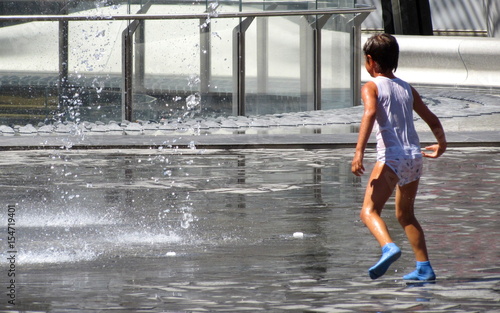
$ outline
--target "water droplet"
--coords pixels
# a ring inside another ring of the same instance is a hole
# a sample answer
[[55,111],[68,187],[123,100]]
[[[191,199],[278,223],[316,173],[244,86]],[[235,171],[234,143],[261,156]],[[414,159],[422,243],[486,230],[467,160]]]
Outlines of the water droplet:
[[294,232],[293,235],[294,238],[304,238],[304,233],[302,232]]
[[194,221],[193,215],[190,213],[184,213],[183,216],[181,223],[181,227],[185,229],[189,228],[190,227],[190,223]]
[[105,35],[105,30],[100,30],[102,31],[98,31],[96,35],[96,37],[104,37]]
[[189,95],[186,99],[186,106],[188,110],[192,110],[196,108],[199,104],[200,102],[200,98],[198,94],[192,94],[194,95]]

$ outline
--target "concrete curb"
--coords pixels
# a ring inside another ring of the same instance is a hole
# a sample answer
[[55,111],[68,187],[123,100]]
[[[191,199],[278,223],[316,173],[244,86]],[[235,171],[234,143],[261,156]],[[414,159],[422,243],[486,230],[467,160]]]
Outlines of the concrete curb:
[[[52,136],[20,136],[0,137],[0,151],[23,150],[61,150],[68,149],[72,150],[89,149],[187,149],[199,151],[205,149],[320,149],[355,148],[358,136],[357,132],[343,134],[326,134],[266,135],[221,135],[199,136],[188,135],[184,136],[152,136],[148,135],[128,136],[117,136],[95,135],[82,137]],[[447,133],[448,147],[500,147],[500,132],[483,132],[455,132]],[[422,147],[435,143],[435,139],[431,132],[425,132],[419,134]],[[369,147],[374,147],[376,138],[372,135],[369,141]]]

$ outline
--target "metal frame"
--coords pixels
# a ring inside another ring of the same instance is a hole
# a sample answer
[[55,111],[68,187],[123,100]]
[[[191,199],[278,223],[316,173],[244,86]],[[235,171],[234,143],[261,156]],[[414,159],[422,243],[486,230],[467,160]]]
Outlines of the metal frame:
[[[137,40],[139,43],[144,40],[144,31],[142,26],[144,26],[144,20],[137,19],[127,25],[129,26],[122,32],[122,73],[123,77],[122,86],[122,120],[132,121],[133,109],[133,67],[134,63],[133,48],[133,42],[134,34],[137,29],[141,29],[138,33]],[[142,61],[136,62],[136,67],[139,71],[137,73],[140,80],[142,79],[142,84],[144,77],[144,47],[140,50],[136,50],[138,58],[142,58]],[[152,2],[147,2],[138,12],[139,15],[147,12],[151,6]]]
[[[313,16],[309,16],[307,20],[310,27],[304,32],[311,31],[311,43],[307,42],[306,50],[312,48],[312,72],[313,92],[313,96],[311,104],[312,105],[311,110],[321,110],[321,46],[322,48],[321,39],[321,31],[324,26],[328,21],[331,18],[332,14],[324,14],[326,15]],[[306,67],[303,71],[308,71]],[[304,62],[306,66],[308,65]]]
[[350,22],[352,22],[352,41],[351,45],[353,46],[352,52],[353,66],[353,73],[351,83],[351,87],[354,105],[361,105],[361,92],[359,84],[360,84],[362,67],[361,63],[361,59],[363,56],[361,44],[361,30],[360,25],[366,18],[369,14],[369,12],[364,12],[355,16]]
[[234,28],[233,33],[233,79],[234,83],[233,102],[233,114],[236,115],[241,116],[245,115],[245,70],[245,32],[254,20],[254,17],[248,17],[240,22],[238,26]]
[[[122,20],[131,21],[122,34],[122,71],[123,76],[122,91],[122,119],[131,121],[133,110],[133,68],[134,64],[133,55],[133,42],[134,32],[139,29],[138,35],[136,35],[136,43],[144,43],[144,32],[143,28],[145,20],[169,20],[198,19],[202,21],[217,18],[240,18],[240,24],[234,29],[233,36],[233,72],[235,84],[233,98],[233,115],[245,115],[245,32],[256,17],[275,17],[302,16],[311,22],[312,33],[313,81],[313,110],[321,110],[321,29],[330,17],[337,14],[356,14],[353,20],[353,40],[355,45],[360,42],[360,25],[367,15],[375,10],[374,6],[364,5],[359,5],[355,8],[329,8],[306,10],[288,10],[244,12],[219,12],[215,17],[212,13],[188,14],[145,14],[151,5],[150,1],[135,14],[100,16],[70,15],[41,15],[19,16],[0,16],[0,21],[22,21],[26,22],[39,21],[59,21],[60,52],[59,50],[60,70],[59,86],[60,94],[60,104],[63,99],[67,80],[68,62],[68,21],[99,21]],[[210,29],[200,29],[200,48],[208,52],[202,53],[200,62],[201,68],[202,92],[206,91],[203,86],[208,86],[211,78],[210,67],[210,35]],[[144,45],[137,45],[142,47],[136,49],[136,76],[140,88],[144,78]],[[360,50],[355,46],[352,57],[353,66],[352,85],[360,84]],[[259,63],[259,73],[267,77],[267,63]],[[261,34],[265,34],[268,26],[264,23],[259,27],[263,27]],[[267,45],[267,36],[264,35],[262,41]],[[354,96],[359,96],[359,91],[353,89]],[[264,46],[259,53],[266,53]],[[267,88],[264,83],[261,88]]]
[[67,101],[68,97],[67,95],[68,73],[69,52],[68,51],[69,41],[68,37],[69,29],[68,21],[59,21],[59,35],[58,33],[59,41],[59,67],[58,90],[58,101],[59,105],[64,107]]
[[376,10],[374,7],[369,5],[357,5],[357,8],[329,8],[309,10],[293,10],[283,11],[285,10],[269,11],[229,12],[221,12],[214,16],[210,13],[188,14],[139,14],[113,15],[98,15],[94,16],[78,15],[20,15],[0,16],[0,21],[22,21],[26,22],[39,21],[99,21],[122,20],[148,20],[181,19],[234,18],[257,17],[288,16],[300,16],[330,14],[358,14],[366,12],[370,13]]

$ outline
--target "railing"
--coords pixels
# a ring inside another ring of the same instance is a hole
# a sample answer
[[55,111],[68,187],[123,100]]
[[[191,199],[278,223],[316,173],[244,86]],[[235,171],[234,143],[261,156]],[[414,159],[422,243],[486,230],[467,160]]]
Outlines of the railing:
[[270,11],[238,12],[221,12],[216,14],[210,13],[186,14],[141,14],[109,15],[97,15],[93,16],[79,15],[34,15],[0,16],[0,21],[10,22],[15,21],[29,22],[38,21],[98,21],[121,20],[162,20],[171,19],[175,20],[188,19],[241,18],[250,17],[302,16],[317,15],[350,14],[368,14],[374,11],[374,7],[366,5],[358,5],[358,8],[331,8],[304,10],[282,11],[284,10]]
[[[345,14],[351,14],[355,17],[351,19],[352,26],[351,39],[351,60],[352,68],[351,83],[352,99],[359,99],[360,71],[360,25],[367,15],[376,9],[371,6],[358,6],[354,8],[330,8],[306,10],[289,10],[238,12],[228,12],[189,14],[146,14],[150,4],[144,6],[136,14],[114,15],[96,15],[92,16],[78,15],[41,15],[19,16],[0,16],[0,22],[5,21],[29,22],[40,21],[59,21],[59,85],[60,93],[64,93],[63,89],[67,80],[68,70],[68,54],[67,50],[68,40],[68,22],[75,21],[99,21],[122,20],[131,21],[123,33],[122,48],[122,119],[132,121],[133,103],[133,93],[134,89],[132,76],[134,63],[132,60],[133,36],[136,30],[141,29],[141,24],[147,20],[198,20],[202,21],[218,19],[236,18],[240,19],[240,23],[234,28],[232,41],[233,45],[233,115],[246,115],[245,94],[245,32],[255,18],[300,16],[306,19],[312,33],[312,40],[308,40],[312,46],[313,70],[313,106],[309,109],[316,110],[321,109],[321,31],[326,22],[334,15]],[[207,85],[210,79],[210,49],[206,49],[209,53],[200,55],[201,71],[200,75],[202,90]],[[136,72],[144,71],[144,51],[135,53]],[[206,38],[206,34],[210,32],[210,22],[206,28],[200,27],[200,38]],[[203,48],[209,48],[209,43],[201,39]],[[300,66],[307,67],[307,63]]]

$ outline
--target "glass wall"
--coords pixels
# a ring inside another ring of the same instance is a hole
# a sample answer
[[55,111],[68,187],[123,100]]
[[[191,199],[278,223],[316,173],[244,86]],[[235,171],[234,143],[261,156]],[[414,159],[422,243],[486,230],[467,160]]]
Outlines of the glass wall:
[[167,120],[211,116],[270,114],[347,107],[357,103],[355,88],[360,88],[357,79],[356,33],[362,20],[372,8],[356,8],[355,1],[203,1],[187,3],[183,1],[79,1],[33,1],[31,6],[25,1],[1,1],[0,32],[1,51],[0,76],[0,124],[52,123],[63,120],[76,121]]

